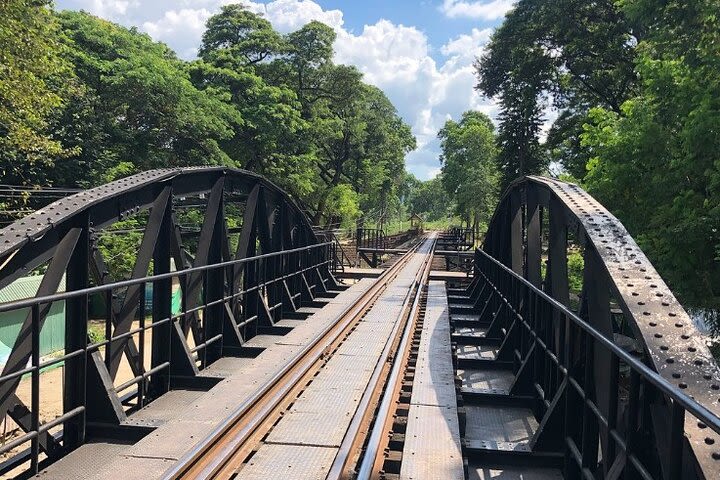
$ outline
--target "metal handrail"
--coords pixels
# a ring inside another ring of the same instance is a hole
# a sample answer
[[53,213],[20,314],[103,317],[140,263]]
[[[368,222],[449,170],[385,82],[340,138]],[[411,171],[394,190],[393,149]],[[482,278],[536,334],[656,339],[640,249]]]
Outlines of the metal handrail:
[[638,373],[651,385],[672,399],[718,434],[720,434],[720,418],[705,407],[684,393],[646,365],[619,347],[615,343],[600,332],[565,306],[535,286],[527,280],[481,249],[477,249],[476,254],[484,257],[504,273],[510,276],[556,309],[583,331]]
[[45,304],[69,299],[84,295],[89,295],[149,282],[154,282],[225,267],[239,265],[255,261],[274,257],[286,254],[298,253],[330,246],[332,242],[326,242],[317,244],[250,257],[222,262],[215,264],[188,268],[166,273],[152,275],[95,286],[82,289],[31,298],[0,304],[0,313],[30,307],[37,304]]

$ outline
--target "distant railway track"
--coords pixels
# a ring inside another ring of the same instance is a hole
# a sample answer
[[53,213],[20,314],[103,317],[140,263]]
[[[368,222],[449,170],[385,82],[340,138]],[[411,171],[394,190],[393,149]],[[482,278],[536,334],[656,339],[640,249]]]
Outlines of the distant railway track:
[[396,392],[399,387],[406,359],[422,286],[430,271],[434,239],[428,239],[415,245],[384,272],[372,286],[331,325],[323,331],[286,366],[241,405],[209,435],[165,473],[165,479],[189,479],[232,478],[261,443],[287,409],[330,359],[337,348],[352,334],[354,329],[388,286],[410,262],[414,255],[421,251],[425,254],[420,267],[415,273],[413,287],[407,292],[400,315],[396,320],[391,337],[379,357],[375,368],[331,470],[330,478],[347,478],[367,446],[372,455],[376,455],[378,442],[368,427],[373,423],[376,427],[384,425],[391,411],[388,407],[389,397],[382,392]]

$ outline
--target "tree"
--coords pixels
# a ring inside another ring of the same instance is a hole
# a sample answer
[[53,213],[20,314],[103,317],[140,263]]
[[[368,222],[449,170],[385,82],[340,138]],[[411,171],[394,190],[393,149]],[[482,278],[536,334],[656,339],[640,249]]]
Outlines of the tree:
[[640,81],[637,94],[623,103],[619,112],[603,106],[592,109],[582,137],[583,146],[592,152],[586,179],[589,190],[622,220],[675,291],[692,304],[717,307],[720,303],[720,231],[720,129],[720,66],[717,47],[720,43],[720,25],[717,15],[717,2],[708,0],[695,2],[673,1],[651,1],[623,3],[624,12],[632,22],[643,25],[644,37],[637,47],[636,71]]
[[[200,51],[201,59],[189,66],[193,82],[199,88],[222,98],[241,115],[244,123],[236,125],[232,137],[220,143],[223,150],[245,168],[265,174],[285,188],[301,196],[314,212],[315,222],[334,223],[340,214],[381,205],[383,210],[397,199],[397,187],[404,175],[404,155],[416,145],[409,129],[401,120],[394,107],[381,91],[364,83],[360,72],[353,67],[332,64],[333,44],[336,37],[334,30],[320,22],[312,22],[285,36],[280,36],[265,19],[239,5],[229,5],[209,20]],[[348,195],[342,185],[351,185],[354,195]],[[354,203],[353,209],[344,207]]]
[[[584,165],[578,165],[589,157],[576,138],[591,106],[601,105],[617,112],[622,102],[632,91],[634,84],[633,53],[638,33],[612,0],[589,2],[581,0],[521,0],[507,16],[503,24],[494,34],[486,52],[476,63],[479,80],[478,89],[488,96],[498,98],[500,103],[499,158],[505,185],[517,176],[543,172],[550,158],[561,162],[579,178],[584,177]],[[542,111],[551,102],[561,112],[544,149],[539,142],[540,128],[544,120]]]
[[446,191],[456,201],[458,212],[477,232],[482,225],[488,221],[497,204],[500,175],[496,162],[497,150],[495,143],[494,126],[487,116],[479,112],[466,111],[459,122],[448,120],[438,134],[441,144],[442,181]]
[[0,105],[0,172],[4,183],[23,185],[36,185],[49,183],[46,174],[52,167],[55,159],[69,153],[58,140],[53,137],[49,124],[51,117],[63,106],[64,82],[71,74],[68,63],[63,59],[57,24],[47,1],[7,0],[0,3]]
[[67,147],[79,149],[80,154],[68,160],[68,164],[59,166],[70,171],[80,168],[88,174],[77,182],[84,186],[96,184],[107,171],[124,161],[131,162],[138,170],[174,166],[212,164],[235,165],[218,143],[231,136],[234,126],[242,123],[242,117],[212,92],[201,91],[194,87],[183,63],[167,47],[132,29],[127,29],[82,12],[66,11],[58,14],[69,58],[81,87],[67,102],[67,107],[55,122],[56,137]]
[[412,188],[408,200],[410,211],[419,215],[428,221],[435,221],[447,218],[452,212],[454,206],[450,197],[444,187],[442,175],[439,175],[428,181],[421,182],[413,178],[416,182]]
[[200,57],[213,63],[222,65],[227,68],[240,68],[256,65],[286,51],[287,47],[280,34],[273,29],[269,21],[260,16],[248,11],[246,6],[239,4],[230,4],[222,7],[221,12],[213,16],[208,20],[199,53]]

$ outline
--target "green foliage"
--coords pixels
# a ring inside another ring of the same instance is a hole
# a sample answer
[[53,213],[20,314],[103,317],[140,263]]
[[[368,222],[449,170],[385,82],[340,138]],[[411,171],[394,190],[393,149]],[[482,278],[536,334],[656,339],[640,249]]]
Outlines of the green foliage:
[[584,266],[584,258],[582,253],[577,250],[569,250],[567,258],[568,277],[569,287],[569,291],[575,295],[579,295],[582,289],[583,284]]
[[498,188],[500,176],[496,161],[497,151],[493,124],[487,116],[479,112],[469,111],[463,114],[460,122],[448,120],[438,134],[441,141],[442,155],[442,182],[446,192],[456,201],[458,214],[478,231],[481,225],[486,224],[493,212],[498,200]]
[[272,55],[276,55],[286,49],[283,39],[272,27],[269,21],[248,11],[244,5],[237,4],[223,6],[220,14],[215,15],[208,20],[199,53],[202,58],[212,59],[214,63],[221,63],[227,68],[237,69],[262,62]]
[[83,152],[71,160],[71,169],[84,168],[90,176],[83,179],[86,184],[95,184],[106,171],[122,161],[130,161],[140,170],[171,166],[209,164],[234,164],[218,143],[231,136],[233,126],[242,123],[241,116],[210,92],[203,92],[193,86],[184,64],[165,45],[152,41],[149,36],[111,23],[82,12],[65,11],[57,15],[61,24],[70,58],[83,88],[69,103],[62,117],[58,119],[59,137],[65,145],[78,147]]
[[134,267],[136,258],[142,239],[142,227],[140,222],[136,219],[131,219],[114,223],[112,229],[118,231],[115,233],[109,232],[99,235],[97,245],[107,267],[109,272],[112,272],[116,280],[124,280],[130,278]]
[[4,183],[24,185],[38,185],[48,183],[47,172],[53,168],[53,159],[69,153],[58,140],[53,137],[50,125],[53,115],[63,106],[63,95],[67,92],[62,80],[70,74],[68,63],[63,58],[64,52],[59,41],[58,26],[48,6],[50,1],[5,0],[0,3],[0,106],[0,174]]
[[586,179],[589,190],[620,217],[672,287],[691,303],[717,307],[720,303],[720,265],[718,255],[720,248],[720,150],[720,67],[719,57],[720,27],[717,16],[717,1],[684,2],[626,1],[622,7],[629,18],[644,25],[645,35],[637,47],[636,70],[640,79],[639,93],[623,103],[619,113],[601,107],[592,109],[582,137],[583,144],[593,152]]
[[[382,91],[365,83],[357,68],[332,63],[335,30],[315,20],[286,36],[274,30],[268,21],[240,4],[228,5],[208,20],[197,61],[183,62],[168,47],[133,28],[128,29],[83,12],[53,12],[45,1],[10,0],[0,3],[0,139],[0,165],[3,183],[89,187],[152,168],[209,164],[239,167],[261,173],[292,193],[307,205],[317,223],[350,225],[365,210],[381,221],[405,211],[402,197],[407,195],[404,156],[415,147],[415,137]],[[103,235],[99,247],[123,276],[132,268],[131,255],[140,239],[135,235]],[[125,222],[116,227],[130,231],[138,226]]]
[[328,215],[342,219],[341,227],[346,228],[350,227],[352,223],[361,213],[359,207],[358,194],[352,189],[350,185],[344,184],[340,184],[331,189],[327,196],[327,209]]
[[[616,111],[633,88],[633,44],[632,27],[616,6],[614,0],[591,2],[580,0],[521,0],[507,16],[503,24],[494,34],[486,52],[476,65],[479,78],[478,88],[486,95],[498,98],[501,108],[498,140],[500,147],[499,159],[505,184],[518,176],[543,172],[549,159],[560,161],[574,174],[582,178],[588,154],[580,146],[578,136],[589,106],[600,105]],[[538,139],[543,119],[542,110],[551,99],[560,112],[545,146],[541,146]]]
[[586,2],[579,0],[520,0],[493,37],[487,52],[478,64],[479,88],[486,95],[498,97],[501,106],[500,145],[501,164],[507,181],[507,158],[518,163],[524,152],[509,149],[508,137],[524,144],[537,137],[537,110],[551,99],[559,114],[542,149],[547,158],[558,161],[623,222],[673,289],[687,302],[716,308],[720,303],[720,164],[720,47],[720,25],[718,0],[679,1],[633,0]]
[[[316,223],[346,224],[357,216],[353,208],[338,207],[355,203],[355,209],[385,210],[398,202],[400,184],[405,174],[403,156],[416,145],[408,126],[401,121],[394,107],[380,90],[363,83],[361,73],[355,68],[331,63],[336,35],[333,29],[319,22],[312,22],[283,37],[273,30],[269,22],[239,5],[229,5],[209,20],[201,49],[201,60],[192,64],[190,70],[195,85],[204,90],[214,91],[241,114],[244,123],[236,127],[232,138],[222,143],[223,149],[245,168],[265,174],[281,186],[298,195],[314,210]],[[355,194],[353,202],[346,202],[348,189],[342,185],[349,186]]]
[[91,322],[88,326],[88,339],[90,344],[94,344],[99,343],[105,341],[105,329],[104,322]]
[[413,178],[417,182],[411,189],[408,201],[411,213],[415,213],[423,217],[426,222],[434,222],[440,220],[447,220],[448,216],[452,214],[453,210],[453,204],[450,197],[444,187],[442,174],[434,178],[424,182],[420,182]]

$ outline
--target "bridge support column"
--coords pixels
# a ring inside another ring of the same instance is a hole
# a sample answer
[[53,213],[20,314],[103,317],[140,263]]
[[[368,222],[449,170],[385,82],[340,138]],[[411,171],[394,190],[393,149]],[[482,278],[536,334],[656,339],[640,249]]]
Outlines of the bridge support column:
[[[583,301],[586,305],[587,319],[590,324],[608,338],[613,340],[613,329],[610,308],[610,296],[609,286],[602,268],[603,263],[598,253],[594,248],[586,247],[584,258],[584,292]],[[586,374],[593,378],[595,382],[585,382],[593,393],[586,392],[596,403],[603,416],[607,419],[611,411],[616,411],[617,403],[617,361],[613,366],[613,356],[607,351],[596,345],[595,348],[586,349],[586,362],[590,362],[592,368],[586,368]],[[597,424],[593,427],[596,433],[599,431],[605,469],[609,468],[614,458],[608,458],[609,437],[607,429],[600,427],[594,415],[589,414],[584,416]]]
[[[65,353],[86,349],[88,341],[88,295],[83,295],[66,300],[65,331]],[[81,230],[77,243],[70,258],[66,272],[66,291],[80,290],[89,287],[89,272],[90,250],[89,222],[86,214],[78,226]],[[64,368],[64,383],[66,387],[63,393],[63,408],[64,414],[86,404],[87,355],[83,354],[66,360]],[[85,441],[86,419],[86,413],[82,412],[65,422],[63,426],[63,443],[65,448],[71,450],[77,448]]]
[[535,187],[529,185],[526,190],[527,197],[526,216],[526,231],[527,235],[526,254],[526,266],[525,277],[536,287],[541,288],[542,279],[541,272],[541,251],[542,247],[541,236],[541,210],[538,197],[538,193]]
[[[153,274],[158,275],[170,272],[170,261],[171,253],[170,248],[173,236],[172,199],[172,194],[168,201],[163,214],[153,257]],[[171,337],[173,330],[172,321],[153,328],[152,338],[151,359],[152,368],[172,360],[171,351]],[[157,323],[172,316],[172,278],[153,282],[153,303],[152,322]],[[166,369],[158,372],[152,376],[149,388],[151,396],[156,397],[168,391],[170,384],[170,371]]]

